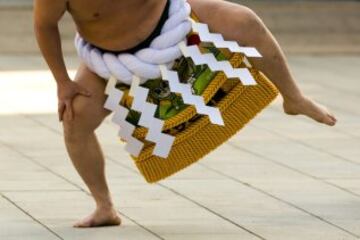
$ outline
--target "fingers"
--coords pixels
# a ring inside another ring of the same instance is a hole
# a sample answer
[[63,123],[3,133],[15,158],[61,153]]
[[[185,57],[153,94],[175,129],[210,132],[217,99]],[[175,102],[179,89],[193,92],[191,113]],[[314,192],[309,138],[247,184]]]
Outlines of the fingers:
[[64,120],[64,118],[71,121],[74,117],[73,111],[72,102],[71,100],[67,100],[67,101],[60,103],[59,102],[58,113],[59,120],[60,122]]
[[59,103],[58,110],[58,116],[60,123],[63,119],[64,112],[65,110],[65,105],[66,107],[65,103]]
[[72,119],[73,121],[73,111],[72,102],[71,100],[67,100],[65,103],[66,107],[65,109],[67,117],[69,118],[67,119],[71,121]]

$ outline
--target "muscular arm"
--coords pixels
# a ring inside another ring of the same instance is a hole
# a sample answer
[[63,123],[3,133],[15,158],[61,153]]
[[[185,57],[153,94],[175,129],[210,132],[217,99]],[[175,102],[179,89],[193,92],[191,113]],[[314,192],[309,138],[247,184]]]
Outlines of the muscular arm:
[[59,120],[62,121],[66,110],[67,114],[68,120],[72,120],[74,116],[72,108],[72,102],[76,95],[81,95],[89,97],[90,93],[85,89],[70,79],[65,65],[62,51],[61,42],[58,26],[58,23],[66,10],[67,0],[34,0],[34,27],[38,43],[42,53],[53,74],[58,86],[58,95],[59,103],[58,110]]
[[41,51],[44,57],[58,84],[61,84],[69,80],[70,80],[66,69],[62,52],[61,41],[58,26],[58,22],[61,18],[66,10],[67,0],[34,0],[34,27],[37,40]]

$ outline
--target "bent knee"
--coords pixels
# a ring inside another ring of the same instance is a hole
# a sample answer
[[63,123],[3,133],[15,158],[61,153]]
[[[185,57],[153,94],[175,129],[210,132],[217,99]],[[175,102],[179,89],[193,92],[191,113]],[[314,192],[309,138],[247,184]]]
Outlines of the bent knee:
[[237,30],[234,32],[238,33],[238,37],[242,39],[245,43],[246,44],[250,43],[255,40],[262,37],[266,34],[266,29],[267,29],[265,25],[259,16],[251,9],[247,7],[238,5],[238,7],[234,9],[234,17],[235,15],[234,22],[235,22],[234,26]]
[[99,126],[107,114],[106,110],[102,108],[95,107],[91,100],[84,96],[78,95],[73,99],[72,106],[72,118],[70,118],[68,110],[64,112],[63,123],[64,135],[67,140],[76,140],[94,132]]
[[227,40],[235,40],[242,44],[251,46],[265,36],[266,32],[266,27],[258,15],[250,8],[242,5],[225,1],[211,0],[191,0],[190,3],[196,14],[200,20],[208,24],[211,31],[222,33]]

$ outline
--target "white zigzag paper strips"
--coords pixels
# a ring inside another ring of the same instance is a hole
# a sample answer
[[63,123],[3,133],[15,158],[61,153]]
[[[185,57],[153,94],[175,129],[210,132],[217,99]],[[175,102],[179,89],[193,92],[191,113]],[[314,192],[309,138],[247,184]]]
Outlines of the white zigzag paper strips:
[[204,102],[203,97],[196,95],[192,93],[190,84],[185,84],[180,82],[177,72],[169,70],[164,66],[160,66],[161,73],[164,80],[168,80],[171,92],[176,92],[181,94],[183,99],[184,103],[194,105],[198,113],[203,114],[209,116],[210,120],[213,124],[224,125],[223,119],[222,119],[220,110],[218,108],[206,106]]
[[257,48],[249,47],[243,47],[239,46],[237,42],[233,41],[225,41],[222,35],[217,33],[210,33],[207,24],[195,22],[194,20],[190,19],[192,23],[192,30],[198,34],[202,42],[212,42],[216,47],[221,48],[226,48],[235,53],[243,53],[248,57],[261,57],[261,54],[255,49]]
[[138,124],[144,127],[148,128],[148,132],[146,136],[146,140],[153,142],[156,144],[153,154],[160,157],[166,158],[170,151],[175,138],[172,136],[162,133],[162,129],[165,122],[161,120],[154,117],[157,107],[157,105],[150,103],[146,101],[148,95],[149,89],[145,88],[139,86],[140,80],[138,77],[134,77],[129,94],[131,96],[133,96],[133,100],[132,109],[141,112],[141,116]]
[[[146,101],[149,90],[139,86],[140,82],[140,78],[134,77],[129,94],[129,95],[134,97],[132,108],[133,109],[142,113],[138,124],[149,129],[146,138],[146,139],[156,144],[153,154],[160,157],[166,158],[169,154],[175,138],[172,136],[162,133],[163,121],[154,117],[157,106]],[[112,77],[108,82],[105,93],[109,95],[104,106],[105,108],[114,112],[113,120],[111,121],[120,126],[119,137],[123,139],[127,142],[125,149],[131,154],[136,157],[139,155],[144,145],[144,143],[132,136],[135,129],[135,126],[126,121],[129,110],[119,104],[124,94],[122,91],[115,88],[116,79]]]
[[251,74],[247,68],[238,68],[234,69],[229,61],[218,61],[212,53],[202,54],[199,49],[198,45],[187,46],[185,42],[180,42],[179,46],[182,52],[185,57],[190,57],[194,62],[197,65],[207,64],[208,67],[213,71],[223,71],[228,78],[239,78],[244,85],[255,85],[256,82]]
[[124,94],[123,92],[115,88],[117,80],[113,77],[109,79],[106,88],[106,94],[108,94],[108,97],[105,103],[104,107],[109,110],[114,112],[114,115],[111,121],[120,126],[120,129],[118,134],[120,138],[124,139],[127,143],[125,149],[131,154],[135,156],[139,155],[143,147],[143,143],[134,137],[132,135],[136,127],[125,120],[129,112],[129,110],[119,104],[119,103],[122,98]]

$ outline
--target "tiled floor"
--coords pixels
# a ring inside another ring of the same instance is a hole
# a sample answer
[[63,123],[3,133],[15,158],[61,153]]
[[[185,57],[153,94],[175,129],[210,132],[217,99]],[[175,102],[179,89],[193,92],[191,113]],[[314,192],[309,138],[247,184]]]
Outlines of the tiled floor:
[[[338,126],[331,128],[317,124],[303,117],[290,117],[283,114],[281,108],[281,98],[277,100],[234,138],[194,166],[158,184],[150,185],[146,184],[116,138],[116,127],[106,121],[98,131],[107,159],[107,173],[116,204],[123,218],[123,226],[82,230],[71,228],[72,223],[92,211],[94,206],[88,191],[68,159],[63,143],[60,125],[57,121],[55,88],[50,75],[38,57],[22,57],[0,57],[0,239],[8,240],[95,239],[113,240],[117,239],[136,240],[154,239],[179,240],[250,240],[254,239],[291,240],[335,240],[360,238],[360,72],[360,58],[343,56],[324,57],[299,56],[290,58],[291,65],[299,82],[306,93],[332,109],[339,119]],[[75,68],[77,59],[68,59],[70,68]]]

